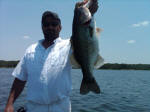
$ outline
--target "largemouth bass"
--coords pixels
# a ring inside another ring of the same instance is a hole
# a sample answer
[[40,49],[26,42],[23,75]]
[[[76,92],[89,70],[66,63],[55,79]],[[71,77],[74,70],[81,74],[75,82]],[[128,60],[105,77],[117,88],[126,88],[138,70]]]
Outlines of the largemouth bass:
[[83,75],[82,84],[81,82],[80,90],[80,94],[86,94],[90,92],[91,91],[97,94],[100,93],[100,89],[93,75],[93,71],[94,67],[97,68],[101,67],[103,64],[103,59],[99,54],[99,44],[98,37],[100,33],[101,29],[100,28],[96,28],[96,24],[94,18],[89,9],[89,8],[92,4],[93,0],[91,0],[87,3],[83,5],[77,3],[74,11],[74,15],[72,29],[72,35],[71,40],[73,51],[73,56],[72,54],[71,60],[72,64],[76,67],[81,67]]

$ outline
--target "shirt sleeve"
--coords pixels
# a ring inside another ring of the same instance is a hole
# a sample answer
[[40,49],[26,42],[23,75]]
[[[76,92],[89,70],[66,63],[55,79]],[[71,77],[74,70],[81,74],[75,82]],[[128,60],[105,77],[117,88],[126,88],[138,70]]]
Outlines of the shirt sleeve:
[[12,74],[12,76],[13,76],[23,81],[26,81],[27,79],[27,72],[26,65],[26,61],[25,54],[24,56],[17,65]]

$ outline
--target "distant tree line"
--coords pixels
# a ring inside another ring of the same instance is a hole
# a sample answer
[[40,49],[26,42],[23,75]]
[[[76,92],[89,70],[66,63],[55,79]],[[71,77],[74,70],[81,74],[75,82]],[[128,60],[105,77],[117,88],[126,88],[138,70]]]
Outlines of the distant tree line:
[[99,69],[116,69],[117,70],[126,69],[130,70],[128,69],[135,70],[150,70],[150,64],[121,64],[113,63],[115,64],[109,63],[105,64]]
[[[98,69],[105,69],[120,70],[124,69],[133,70],[150,70],[150,64],[123,64],[113,63],[115,64],[111,63],[107,63],[105,64],[100,68]],[[10,67],[16,67],[17,63],[18,65],[19,60],[17,61],[8,61],[0,60],[0,65],[1,69],[3,67],[9,68]]]
[[19,60],[17,61],[8,61],[0,60],[0,65],[1,69],[3,67],[9,68],[10,67],[16,67],[17,63],[18,65]]

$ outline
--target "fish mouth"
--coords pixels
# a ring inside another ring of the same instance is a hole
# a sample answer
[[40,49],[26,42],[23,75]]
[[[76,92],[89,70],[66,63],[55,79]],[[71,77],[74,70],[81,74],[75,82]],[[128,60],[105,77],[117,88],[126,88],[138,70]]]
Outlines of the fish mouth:
[[91,14],[88,10],[87,8],[81,17],[81,22],[82,20],[81,24],[86,25],[90,24],[92,16],[91,18]]
[[78,11],[79,11],[80,14],[79,15],[80,24],[85,25],[89,23],[90,23],[90,21],[92,17],[92,16],[88,8],[84,7],[80,7]]
[[79,23],[77,24],[84,25],[88,25],[90,23],[92,16],[88,8],[86,7],[82,7],[84,6],[77,8],[75,10],[75,16],[77,20],[75,20]]
[[88,20],[83,23],[84,27],[85,26],[89,25],[91,23],[91,19]]

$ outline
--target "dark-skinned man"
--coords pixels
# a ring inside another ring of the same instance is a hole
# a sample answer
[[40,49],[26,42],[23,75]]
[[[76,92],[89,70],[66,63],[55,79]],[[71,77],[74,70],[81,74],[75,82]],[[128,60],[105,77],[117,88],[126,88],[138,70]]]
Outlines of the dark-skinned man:
[[[47,11],[43,13],[41,23],[44,36],[44,39],[40,40],[36,43],[28,47],[23,57],[20,61],[17,66],[14,70],[12,74],[15,78],[12,86],[8,100],[5,108],[5,112],[14,112],[14,107],[13,105],[15,101],[18,97],[24,88],[27,81],[27,98],[26,96],[27,103],[26,108],[27,106],[27,112],[71,112],[71,104],[70,100],[71,84],[72,86],[71,79],[71,65],[69,57],[70,57],[71,51],[71,46],[70,39],[68,39],[64,40],[59,37],[59,34],[61,30],[61,21],[59,17],[56,13],[49,11]],[[96,1],[95,4],[94,8],[90,9],[91,13],[95,13],[97,11],[98,7],[98,5]],[[82,2],[81,2],[77,5],[82,5],[88,2],[86,1]]]

